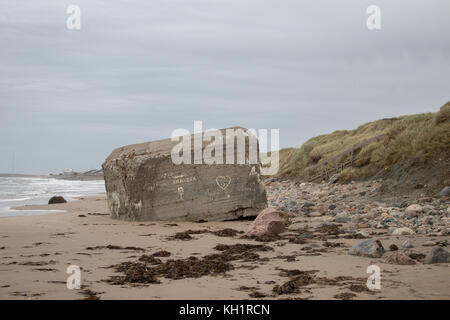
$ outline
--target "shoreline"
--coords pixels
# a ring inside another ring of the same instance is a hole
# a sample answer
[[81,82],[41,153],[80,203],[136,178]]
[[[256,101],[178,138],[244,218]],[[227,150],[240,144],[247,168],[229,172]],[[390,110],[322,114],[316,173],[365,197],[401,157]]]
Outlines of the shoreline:
[[22,174],[4,173],[0,173],[0,178],[42,178],[62,180],[83,181],[100,180],[104,180],[104,176],[92,175],[85,175],[81,173],[76,175],[49,175],[27,174]]
[[[330,220],[328,216],[308,217],[300,215],[293,217],[288,233],[307,227],[312,233],[312,237],[304,238],[305,243],[292,243],[283,239],[267,242],[240,238],[252,222],[247,220],[205,223],[157,221],[133,222],[110,219],[105,196],[92,196],[62,204],[30,206],[37,209],[62,209],[64,213],[8,217],[1,220],[0,229],[1,246],[0,283],[0,299],[82,299],[96,297],[103,299],[317,299],[343,299],[347,297],[354,299],[450,299],[449,263],[426,265],[419,263],[412,265],[396,265],[385,263],[384,258],[391,253],[389,248],[392,243],[399,247],[407,239],[413,242],[415,252],[425,254],[431,249],[423,245],[431,240],[450,241],[450,236],[410,235],[392,236],[382,230],[366,228],[366,232],[373,232],[382,242],[387,252],[382,258],[370,258],[348,255],[348,248],[362,240],[326,235],[330,240],[320,240],[316,231],[319,224]],[[271,250],[253,252],[260,257],[248,261],[242,260],[231,261],[232,269],[220,274],[190,278],[172,279],[160,276],[157,283],[140,284],[135,283],[111,284],[110,279],[124,275],[110,267],[125,262],[138,262],[142,255],[152,255],[162,250],[168,252],[170,256],[158,258],[164,263],[171,259],[181,262],[190,257],[202,260],[207,255],[221,253],[215,249],[219,244],[231,246],[241,244],[269,246]],[[300,288],[298,293],[274,294],[274,287],[289,280],[281,269],[313,271],[314,282]],[[382,289],[372,292],[364,289],[368,276],[366,269],[372,263],[381,267]],[[82,288],[78,290],[69,290],[66,286],[66,270],[69,265],[76,265],[81,268]],[[213,233],[225,229],[234,229],[241,234],[222,236]],[[179,233],[190,236],[186,239],[172,238]],[[335,247],[323,246],[327,243],[340,243]],[[193,230],[199,233],[189,234]]]
[[[8,212],[18,212],[18,214],[7,216],[0,216],[0,219],[4,218],[8,218],[26,216],[36,216],[34,215],[40,216],[48,214],[52,214],[63,213],[67,212],[67,210],[59,209],[54,209],[56,204],[48,205],[50,204],[24,204],[26,205],[12,206],[7,207]],[[91,198],[96,198],[106,196],[106,193],[100,193],[95,195],[81,196],[76,198],[72,200],[67,200],[67,203],[71,203]],[[29,211],[30,213],[26,213],[20,214],[21,211]]]

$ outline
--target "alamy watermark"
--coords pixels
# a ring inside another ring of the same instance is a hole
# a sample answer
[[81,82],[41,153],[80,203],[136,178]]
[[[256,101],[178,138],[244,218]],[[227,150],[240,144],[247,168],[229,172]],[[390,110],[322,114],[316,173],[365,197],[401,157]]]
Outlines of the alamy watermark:
[[66,22],[66,26],[68,30],[80,30],[81,28],[81,10],[79,6],[77,5],[69,5],[66,10],[66,13],[70,15],[67,19]]
[[81,270],[79,266],[75,265],[71,265],[67,267],[66,272],[66,273],[71,275],[67,278],[66,283],[67,289],[72,290],[77,289],[77,290],[81,288]]
[[216,129],[209,129],[203,132],[203,125],[202,121],[194,121],[194,126],[193,139],[189,130],[181,128],[173,131],[171,136],[171,140],[178,143],[171,149],[171,158],[173,163],[177,165],[184,164],[203,164],[212,165],[227,164],[250,165],[261,163],[261,174],[266,175],[274,175],[278,172],[279,166],[279,129],[270,129],[270,153],[268,150],[268,129],[259,129],[258,132],[254,129],[232,128],[220,130]]
[[372,291],[377,290],[381,290],[381,270],[379,266],[375,265],[369,265],[366,271],[368,274],[372,274],[368,277],[367,283],[366,284],[368,289]]

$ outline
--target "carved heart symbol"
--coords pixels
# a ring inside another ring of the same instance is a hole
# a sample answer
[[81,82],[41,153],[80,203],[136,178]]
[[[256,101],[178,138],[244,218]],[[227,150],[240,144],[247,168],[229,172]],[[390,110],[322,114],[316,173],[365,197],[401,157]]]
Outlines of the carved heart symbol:
[[231,182],[231,177],[227,176],[217,176],[216,178],[216,182],[219,187],[223,190],[225,191],[227,189]]

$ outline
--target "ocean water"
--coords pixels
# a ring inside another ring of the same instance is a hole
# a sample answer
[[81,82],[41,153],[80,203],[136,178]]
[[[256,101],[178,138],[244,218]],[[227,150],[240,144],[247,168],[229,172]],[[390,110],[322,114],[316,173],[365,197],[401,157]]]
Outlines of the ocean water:
[[47,204],[49,199],[56,194],[62,196],[68,201],[72,201],[79,197],[96,195],[105,193],[105,186],[103,180],[78,181],[72,180],[64,180],[49,178],[7,177],[0,177],[0,217],[23,215],[31,215],[40,214],[62,212],[59,210],[14,210],[10,207],[20,206],[28,204],[36,205],[41,204]]

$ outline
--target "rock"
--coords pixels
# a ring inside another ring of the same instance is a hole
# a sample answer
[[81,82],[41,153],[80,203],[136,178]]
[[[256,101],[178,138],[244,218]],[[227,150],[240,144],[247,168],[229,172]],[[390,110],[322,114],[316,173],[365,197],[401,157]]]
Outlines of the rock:
[[311,217],[319,217],[323,215],[323,214],[317,211],[316,211],[309,213],[308,216]]
[[445,263],[446,263],[450,262],[450,253],[448,252],[443,248],[439,246],[434,246],[431,250],[426,257],[424,261],[424,264]]
[[361,235],[365,238],[369,238],[370,236],[370,234],[368,232],[364,231],[359,231],[355,234],[359,234]]
[[[263,209],[267,207],[265,190],[260,177],[260,164],[256,161],[248,162],[255,157],[249,153],[249,144],[258,146],[256,137],[242,128],[232,128],[208,133],[220,136],[226,144],[214,147],[214,143],[195,139],[193,135],[181,137],[181,142],[167,139],[116,148],[103,163],[103,167],[108,204],[112,218],[131,221],[157,220],[206,221],[219,221],[236,219],[242,217],[255,216]],[[235,164],[225,164],[227,157],[226,149],[232,149]],[[187,147],[182,156],[191,160],[186,163],[174,164],[181,159],[182,145]],[[216,150],[223,150],[223,157],[217,157],[219,165],[211,154]],[[230,130],[234,130],[235,139],[234,147],[227,146],[227,141],[233,134]],[[238,141],[245,141],[246,148],[237,148],[242,144]],[[221,141],[215,137],[212,141]],[[194,136],[201,137],[202,133]],[[201,158],[202,152],[206,157]]]
[[334,221],[334,222],[339,223],[346,223],[350,221],[351,219],[348,217],[337,217],[339,218],[335,218]]
[[304,239],[310,239],[314,238],[314,235],[312,233],[308,232],[305,232],[301,234],[300,233],[299,238]]
[[391,244],[389,247],[390,250],[393,251],[397,251],[398,250],[398,246],[394,244]]
[[385,259],[385,262],[389,264],[404,265],[414,265],[417,263],[409,257],[409,256],[402,252],[394,252]]
[[297,205],[297,201],[290,201],[288,205],[288,206],[292,207],[296,207]]
[[439,196],[442,197],[449,197],[450,195],[450,186],[448,186],[444,187],[439,193]]
[[351,249],[350,247],[349,254],[351,255],[368,257],[373,258],[379,258],[383,255],[385,251],[380,240],[376,239],[368,239],[355,244]]
[[422,213],[423,207],[417,204],[414,204],[409,206],[405,209],[405,214],[410,218],[417,216],[421,213]]
[[336,218],[344,217],[347,218],[350,216],[348,212],[344,211],[341,212],[340,211],[337,215],[336,213]]
[[404,241],[402,245],[403,248],[412,248],[414,247],[412,243],[409,239],[408,239]]
[[273,208],[266,208],[260,213],[252,223],[249,228],[248,232],[245,234],[248,236],[252,236],[275,235],[282,233],[285,229],[285,220],[281,214],[280,216],[280,212]]
[[[328,209],[331,210],[332,210],[336,209],[336,205],[332,204],[330,205],[329,205]],[[450,207],[449,208],[450,210]]]
[[433,223],[432,217],[428,216],[424,216],[420,221],[421,224],[424,225],[432,225]]
[[375,209],[373,209],[368,212],[369,213],[364,214],[364,217],[368,219],[373,219],[379,216],[379,212]]
[[49,199],[48,204],[53,204],[64,203],[68,202],[61,196],[53,196],[53,197]]
[[434,207],[430,205],[425,205],[423,208],[423,212],[427,214],[429,214],[429,213],[434,211]]
[[315,206],[315,204],[311,202],[306,202],[300,207],[305,210],[306,210],[310,208]]
[[328,210],[327,206],[323,205],[317,207],[317,211],[322,214],[322,215],[327,213],[328,211]]
[[324,222],[319,224],[318,223],[317,228],[332,227],[336,226],[335,224],[328,222]]
[[436,241],[430,240],[422,244],[422,246],[428,247],[432,247],[432,246],[436,245]]
[[392,234],[397,228],[392,226],[391,225],[388,229],[388,233]]
[[339,174],[334,174],[334,175],[330,177],[329,182],[330,184],[334,184],[338,182],[339,178]]
[[415,233],[412,229],[405,227],[401,227],[403,228],[396,228],[392,233],[392,235],[411,235]]

